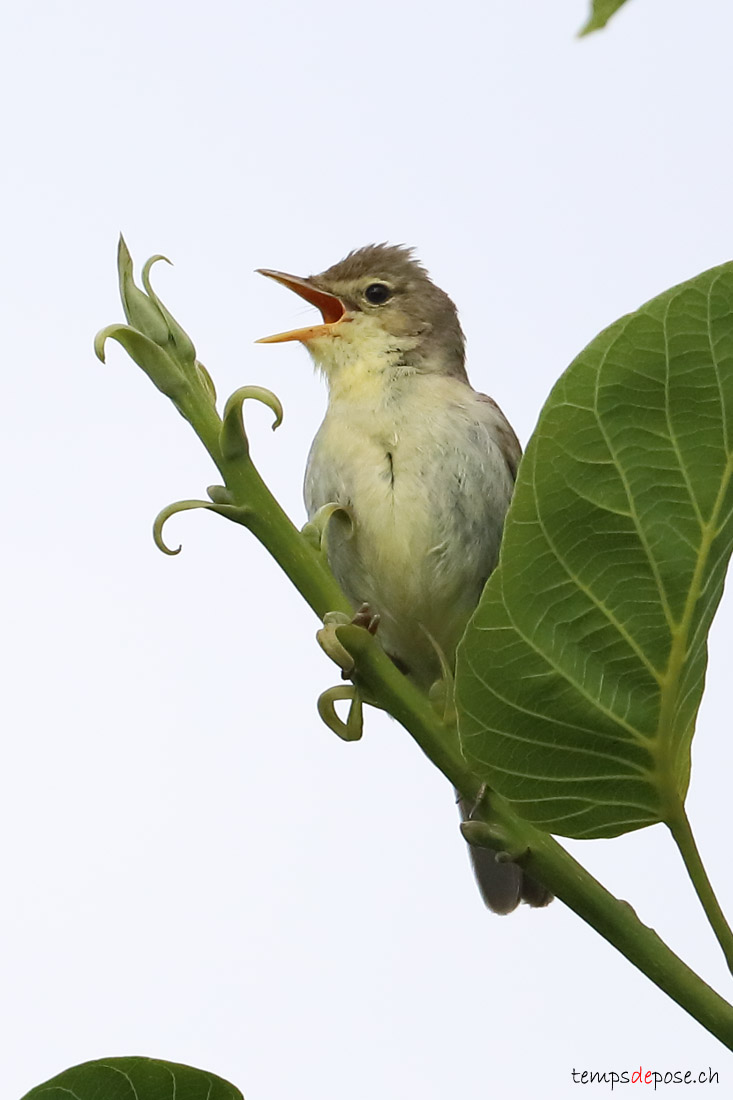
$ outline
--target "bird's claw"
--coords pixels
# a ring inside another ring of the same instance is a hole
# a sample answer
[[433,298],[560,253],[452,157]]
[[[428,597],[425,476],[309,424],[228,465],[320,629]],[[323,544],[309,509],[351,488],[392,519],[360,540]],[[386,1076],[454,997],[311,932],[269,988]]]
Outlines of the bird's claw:
[[352,625],[363,627],[372,635],[376,634],[381,618],[378,613],[373,613],[369,604],[364,602],[351,620]]
[[354,659],[338,638],[337,631],[338,626],[354,625],[364,628],[372,635],[376,634],[380,620],[379,614],[374,614],[368,603],[363,603],[360,608],[352,618],[346,613],[336,611],[326,613],[323,620],[324,625],[316,634],[317,640],[324,651],[342,670],[342,674],[345,679],[350,678],[354,671],[355,665]]

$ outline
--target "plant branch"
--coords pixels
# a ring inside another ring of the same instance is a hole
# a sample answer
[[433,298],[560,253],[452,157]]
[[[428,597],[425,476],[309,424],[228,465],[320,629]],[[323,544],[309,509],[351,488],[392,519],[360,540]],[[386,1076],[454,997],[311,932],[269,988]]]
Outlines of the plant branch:
[[[615,899],[553,839],[516,815],[500,797],[485,793],[481,780],[466,766],[454,727],[441,721],[429,700],[400,673],[367,631],[353,625],[335,626],[337,639],[355,660],[354,680],[367,699],[391,713],[409,732],[432,762],[445,774],[469,804],[476,804],[474,819],[464,824],[464,833],[471,842],[508,852],[699,1022],[733,1051],[733,1007],[717,994],[640,921],[629,904]],[[192,342],[154,295],[148,297],[134,285],[130,255],[121,241],[118,265],[122,298],[129,325],[111,325],[97,336],[94,347],[102,360],[106,339],[117,339],[192,426],[221,473],[225,485],[209,489],[215,510],[250,529],[278,563],[321,620],[328,611],[354,612],[328,567],[325,553],[296,529],[262,480],[251,461],[241,413],[243,399],[252,396],[279,410],[277,398],[255,388],[240,391],[228,401],[222,420],[216,411],[213,382],[196,358]],[[692,842],[681,832],[686,847],[680,846],[699,893],[706,890],[720,913]]]
[[[487,806],[480,802],[475,823],[490,830],[482,836],[489,846],[506,850],[657,985],[726,1046],[733,1051],[733,1008],[666,946],[657,933],[642,923],[628,903],[615,898],[551,837],[517,816],[502,799],[490,794]],[[356,664],[356,681],[378,705],[395,717],[408,731],[425,753],[469,802],[479,802],[484,790],[480,779],[469,770],[461,754],[455,730],[441,722],[429,700],[402,675],[366,630],[352,625],[337,627],[338,639],[351,654]],[[312,550],[274,499],[248,459],[223,460],[217,446],[207,446],[221,472],[235,504],[256,508],[260,518],[254,533],[281,566],[321,619],[327,610],[350,608],[347,600],[318,551]]]

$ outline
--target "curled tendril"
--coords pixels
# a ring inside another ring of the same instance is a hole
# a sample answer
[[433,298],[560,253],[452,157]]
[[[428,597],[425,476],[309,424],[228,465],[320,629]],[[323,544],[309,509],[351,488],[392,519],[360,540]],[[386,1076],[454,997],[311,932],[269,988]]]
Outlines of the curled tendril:
[[165,523],[175,514],[186,511],[201,508],[211,510],[212,506],[209,502],[198,500],[186,500],[172,503],[160,511],[154,520],[153,529],[153,536],[156,546],[165,554],[172,556],[178,555],[183,547],[179,544],[176,550],[168,547],[163,538],[162,534]]
[[318,509],[312,518],[302,528],[301,533],[314,548],[327,554],[328,545],[327,541],[329,524],[335,514],[340,513],[348,519],[349,529],[345,537],[350,540],[354,533],[354,518],[352,510],[348,507],[334,502],[329,502]]
[[352,656],[340,641],[337,635],[337,627],[347,625],[352,621],[346,613],[335,611],[327,613],[324,617],[324,625],[316,634],[317,641],[323,650],[342,670],[347,676],[351,674],[356,666]]
[[94,351],[97,358],[104,364],[106,363],[105,352],[105,344],[115,330],[121,326],[117,325],[109,325],[97,332],[94,339]]
[[156,254],[148,259],[145,263],[142,272],[142,279],[143,285],[149,297],[155,301],[157,297],[150,284],[150,271],[153,265],[157,262],[162,261],[171,266],[173,266],[171,261],[167,257],[162,254]]
[[271,409],[274,414],[273,431],[281,425],[283,417],[283,408],[276,395],[266,388],[257,386],[244,386],[235,391],[228,399],[224,410],[220,441],[224,456],[229,459],[249,456],[249,444],[244,426],[243,413],[243,402],[250,398],[261,402]]
[[[320,696],[317,702],[318,713],[325,725],[345,741],[357,741],[362,737],[363,729],[363,701],[358,689],[353,685],[338,685],[324,691]],[[338,715],[335,708],[335,702],[340,700],[350,700],[350,707],[345,724]]]
[[157,308],[164,320],[167,328],[167,336],[172,344],[175,357],[184,365],[189,366],[195,362],[196,354],[194,344],[188,335],[164,305],[152,287],[150,279],[150,272],[154,264],[161,261],[172,266],[171,261],[163,255],[157,254],[147,260],[142,271],[142,282],[149,299]]
[[[182,548],[180,544],[176,549],[169,548],[164,541],[162,533],[165,523],[175,514],[189,510],[200,509],[208,510],[248,527],[252,512],[248,507],[219,502],[213,503],[201,500],[185,500],[172,503],[160,511],[153,524],[153,537],[156,545],[165,555],[174,556],[179,554]],[[222,489],[224,493],[229,492],[222,487],[214,486],[214,490]]]

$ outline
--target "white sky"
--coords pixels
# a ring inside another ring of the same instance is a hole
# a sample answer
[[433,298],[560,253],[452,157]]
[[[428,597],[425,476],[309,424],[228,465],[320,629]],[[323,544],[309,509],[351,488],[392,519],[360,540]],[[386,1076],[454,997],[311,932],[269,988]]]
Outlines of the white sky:
[[[299,346],[253,347],[254,338],[301,323],[302,303],[251,272],[260,265],[310,274],[369,241],[409,242],[461,307],[473,383],[498,399],[526,442],[548,389],[570,360],[605,324],[676,282],[733,256],[731,109],[733,10],[728,0],[633,0],[604,34],[576,41],[587,0],[335,3],[127,0],[125,4],[38,1],[10,6],[3,17],[3,357],[3,647],[5,734],[0,800],[4,901],[0,910],[0,1031],[3,1095],[11,1099],[70,1064],[95,1057],[140,1053],[198,1064],[233,1080],[250,1100],[444,1100],[448,1097],[575,1097],[571,1069],[717,1069],[730,1088],[730,1055],[562,905],[501,919],[484,912],[469,872],[449,788],[395,723],[370,712],[362,743],[343,745],[317,721],[315,697],[339,676],[314,643],[315,619],[249,534],[215,516],[195,512],[172,521],[167,536],[185,547],[178,559],[163,558],[149,536],[153,515],[170,500],[201,495],[216,476],[197,440],[165,400],[113,344],[105,368],[91,354],[95,330],[122,317],[113,265],[120,228],[138,261],[164,251],[177,266],[156,269],[158,290],[194,339],[223,396],[244,382],[272,386],[285,403],[285,424],[273,437],[267,410],[247,409],[256,462],[292,517],[303,522],[299,483],[326,396]],[[733,986],[668,837],[660,828],[609,842],[573,843],[573,851],[715,986],[730,996]],[[733,610],[728,599],[714,628],[709,683],[695,746],[690,813],[721,900],[733,914],[730,862],[730,668]]]

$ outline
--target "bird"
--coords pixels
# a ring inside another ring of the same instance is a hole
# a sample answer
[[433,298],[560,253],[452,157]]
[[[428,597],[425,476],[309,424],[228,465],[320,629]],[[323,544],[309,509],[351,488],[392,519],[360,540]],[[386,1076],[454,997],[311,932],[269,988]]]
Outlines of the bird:
[[[441,677],[443,666],[453,667],[457,646],[498,558],[505,516],[510,502],[522,449],[516,435],[495,400],[473,389],[466,373],[465,339],[455,304],[408,247],[383,243],[361,247],[319,274],[302,277],[263,267],[258,272],[291,290],[320,311],[322,322],[260,339],[259,343],[301,342],[328,383],[328,407],[307,459],[304,487],[306,510],[311,519],[326,505],[336,503],[350,515],[350,529],[329,531],[327,550],[330,568],[364,621],[378,622],[377,639],[398,668],[424,692]],[[493,851],[470,847],[474,870],[485,905],[497,913],[509,913],[523,900],[533,907],[546,906],[552,895],[512,862],[498,862]],[[460,804],[464,818],[471,808]]]

